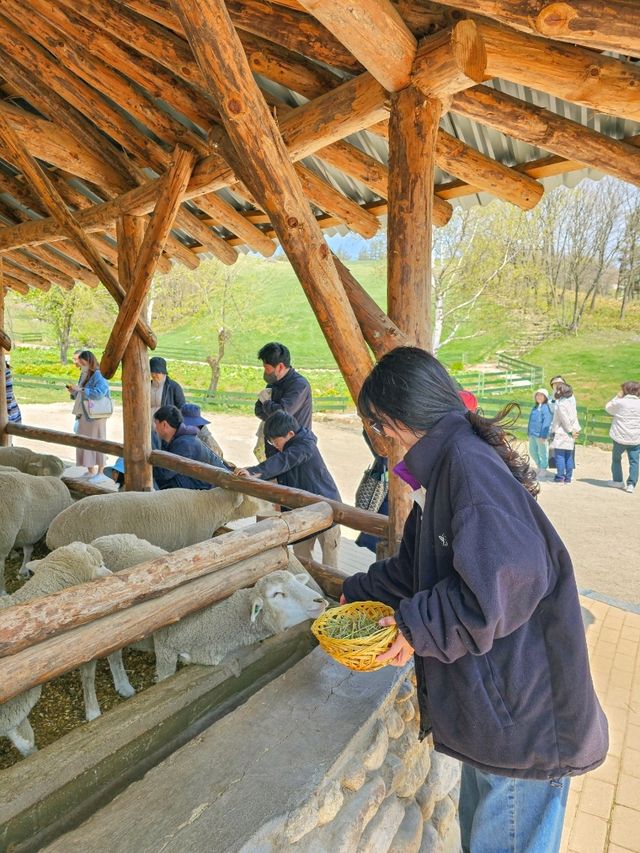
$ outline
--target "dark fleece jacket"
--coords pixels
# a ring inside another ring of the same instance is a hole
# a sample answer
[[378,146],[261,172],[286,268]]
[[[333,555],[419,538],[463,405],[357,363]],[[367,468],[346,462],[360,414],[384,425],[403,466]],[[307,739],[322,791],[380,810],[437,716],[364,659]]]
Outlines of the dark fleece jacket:
[[380,600],[394,607],[399,628],[414,648],[423,734],[432,729],[436,749],[486,771],[513,777],[548,779],[583,773],[604,762],[608,746],[607,723],[593,688],[575,578],[567,550],[537,502],[514,477],[493,448],[476,435],[463,413],[452,413],[443,418],[404,458],[408,469],[427,490],[424,512],[416,504],[408,518],[399,555],[373,564],[367,574],[360,573],[344,581],[346,600]]

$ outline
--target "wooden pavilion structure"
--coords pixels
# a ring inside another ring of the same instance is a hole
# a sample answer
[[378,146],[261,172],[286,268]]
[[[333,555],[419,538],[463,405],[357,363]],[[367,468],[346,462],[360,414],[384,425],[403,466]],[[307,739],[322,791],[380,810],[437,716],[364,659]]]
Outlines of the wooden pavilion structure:
[[[640,11],[637,0],[438,0],[6,0],[0,6],[0,371],[11,344],[3,323],[4,290],[104,285],[120,307],[100,365],[108,379],[122,362],[127,488],[151,488],[148,352],[156,340],[143,315],[151,277],[175,262],[195,268],[204,252],[232,265],[240,246],[270,256],[279,242],[290,259],[354,399],[375,358],[403,342],[429,347],[431,233],[450,219],[453,200],[483,192],[529,210],[542,198],[545,178],[590,167],[638,185],[640,179]],[[341,224],[368,238],[376,232],[380,215],[388,216],[388,313],[381,311],[329,249],[321,230]],[[406,510],[400,487],[393,484],[390,542],[398,538]],[[0,442],[7,440],[4,383],[0,383]],[[501,142],[497,159],[480,150],[488,132]],[[454,119],[466,121],[476,145],[456,137]]]

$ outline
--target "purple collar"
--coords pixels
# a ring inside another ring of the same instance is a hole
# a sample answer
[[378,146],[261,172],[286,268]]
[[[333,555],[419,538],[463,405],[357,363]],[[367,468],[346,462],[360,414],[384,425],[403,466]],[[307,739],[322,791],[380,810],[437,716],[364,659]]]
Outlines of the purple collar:
[[401,460],[393,469],[393,473],[405,482],[415,491],[421,488],[421,483],[411,474],[406,465],[404,460]]

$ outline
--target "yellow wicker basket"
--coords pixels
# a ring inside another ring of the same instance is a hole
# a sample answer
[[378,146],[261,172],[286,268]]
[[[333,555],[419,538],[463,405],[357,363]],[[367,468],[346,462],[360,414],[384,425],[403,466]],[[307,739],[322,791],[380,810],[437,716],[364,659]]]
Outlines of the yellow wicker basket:
[[313,622],[311,628],[321,647],[338,662],[353,670],[360,671],[376,671],[387,664],[375,661],[377,655],[381,654],[389,648],[396,638],[398,631],[397,626],[380,627],[379,631],[366,637],[347,639],[337,639],[330,636],[331,626],[336,621],[336,617],[352,616],[356,618],[362,614],[376,620],[395,613],[392,608],[379,602],[369,601],[360,601],[331,608]]

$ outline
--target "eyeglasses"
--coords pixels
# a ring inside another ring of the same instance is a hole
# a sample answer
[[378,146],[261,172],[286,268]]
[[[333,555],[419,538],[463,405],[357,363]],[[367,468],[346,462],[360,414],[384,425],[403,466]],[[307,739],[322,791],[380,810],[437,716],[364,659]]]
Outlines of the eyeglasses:
[[386,436],[384,428],[384,424],[380,421],[370,420],[369,425],[372,431],[377,434],[381,436]]

